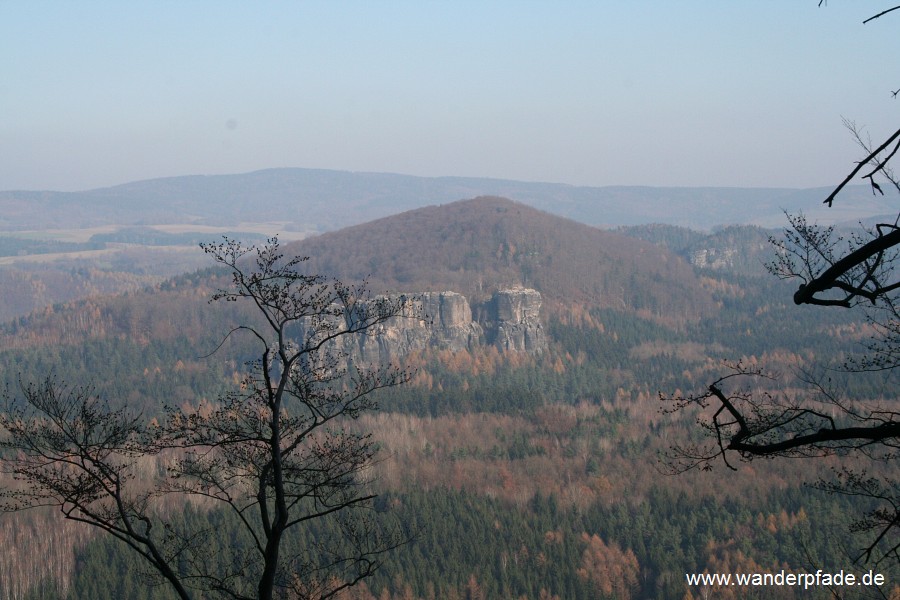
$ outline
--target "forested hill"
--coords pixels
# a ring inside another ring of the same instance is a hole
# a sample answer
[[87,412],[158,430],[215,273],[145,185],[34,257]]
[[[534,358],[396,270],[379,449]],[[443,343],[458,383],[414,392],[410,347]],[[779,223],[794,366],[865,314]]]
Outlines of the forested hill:
[[[424,292],[452,290],[463,294],[473,302],[483,301],[499,288],[521,285],[540,290],[548,313],[576,305],[585,309],[611,309],[671,324],[715,314],[718,309],[688,262],[661,246],[560,218],[508,200],[497,198],[480,198],[420,209],[285,245],[284,254],[309,256],[308,270],[355,282],[368,278],[372,291]],[[0,341],[8,348],[48,344],[75,343],[100,336],[121,337],[137,340],[167,339],[179,332],[205,332],[219,307],[206,304],[212,289],[225,284],[212,271],[183,277],[124,296],[98,298],[65,304],[14,322],[0,330]]]
[[643,311],[647,316],[661,318],[697,318],[715,309],[690,265],[674,253],[658,245],[580,224],[504,198],[481,197],[470,200],[423,208],[292,243],[286,253],[310,256],[310,271],[327,273],[349,280],[368,279],[375,290],[453,290],[479,301],[500,287],[521,285],[538,289],[548,301],[559,306],[578,304],[593,307]]
[[628,236],[652,242],[668,249],[682,257],[696,267],[735,274],[770,277],[765,265],[773,260],[773,248],[769,238],[780,238],[783,233],[779,230],[768,230],[754,226],[731,226],[718,229],[712,233],[708,234],[681,227],[657,224],[620,228],[618,231]]

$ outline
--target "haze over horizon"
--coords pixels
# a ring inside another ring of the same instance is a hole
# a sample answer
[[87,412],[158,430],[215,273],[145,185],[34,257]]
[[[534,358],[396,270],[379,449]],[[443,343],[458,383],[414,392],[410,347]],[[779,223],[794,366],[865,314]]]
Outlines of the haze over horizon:
[[83,190],[160,177],[236,173],[282,167],[557,182],[581,186],[778,187],[805,188],[835,185],[861,155],[842,124],[842,117],[858,122],[878,141],[894,128],[897,104],[890,94],[893,83],[875,58],[895,51],[894,27],[884,18],[862,25],[880,7],[836,0],[818,9],[816,0],[795,3],[690,1],[676,4],[655,2],[493,3],[276,3],[250,6],[232,2],[176,4],[92,2],[43,4],[11,1],[0,4],[0,51],[9,58],[0,67],[0,190]]

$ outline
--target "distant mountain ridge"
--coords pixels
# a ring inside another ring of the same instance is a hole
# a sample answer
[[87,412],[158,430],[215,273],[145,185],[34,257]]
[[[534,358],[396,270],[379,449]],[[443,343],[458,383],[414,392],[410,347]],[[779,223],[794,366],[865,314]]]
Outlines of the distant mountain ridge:
[[831,189],[747,188],[677,188],[626,186],[590,187],[482,178],[450,177],[417,177],[405,175],[294,168],[282,168],[240,174],[207,176],[199,175],[154,179],[80,192],[0,191],[0,230],[34,230],[111,225],[148,225],[188,223],[231,227],[242,222],[277,222],[302,231],[329,231],[421,207],[480,196],[504,196],[538,209],[594,226],[607,227],[660,223],[701,229],[730,224],[753,224],[770,227],[784,224],[782,210],[803,211],[812,219],[847,221],[895,212],[892,200],[872,196],[868,186],[848,187],[832,210],[820,205]]

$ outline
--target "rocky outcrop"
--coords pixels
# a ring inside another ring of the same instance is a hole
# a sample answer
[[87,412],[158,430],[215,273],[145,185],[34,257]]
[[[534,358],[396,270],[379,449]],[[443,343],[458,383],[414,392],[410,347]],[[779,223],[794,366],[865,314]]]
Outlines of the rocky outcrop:
[[422,311],[425,316],[426,325],[431,334],[429,345],[442,349],[455,350],[470,349],[483,342],[484,332],[480,324],[474,321],[472,310],[466,298],[458,293],[450,291],[446,292],[422,294],[423,305]]
[[471,349],[483,343],[484,333],[482,327],[472,319],[472,311],[466,298],[460,294],[448,291],[439,293],[429,292],[417,295],[405,295],[408,308],[405,312],[408,316],[395,317],[369,331],[366,335],[344,338],[345,350],[354,361],[368,364],[383,363],[412,352],[432,348],[455,351]]
[[357,364],[383,364],[413,352],[431,348],[450,351],[473,350],[485,344],[493,344],[503,351],[541,353],[547,347],[547,338],[540,319],[541,295],[535,289],[515,288],[497,291],[477,312],[482,318],[476,319],[468,301],[463,295],[450,291],[392,296],[392,300],[403,300],[407,305],[406,316],[395,317],[370,329],[365,335],[340,337],[341,351]]
[[493,319],[484,325],[491,335],[493,344],[503,350],[540,354],[547,346],[547,338],[542,324],[540,320],[541,296],[536,290],[524,288],[499,290],[492,298],[489,314]]
[[738,254],[737,248],[702,248],[691,252],[690,257],[691,264],[697,267],[718,270],[729,270],[733,268]]

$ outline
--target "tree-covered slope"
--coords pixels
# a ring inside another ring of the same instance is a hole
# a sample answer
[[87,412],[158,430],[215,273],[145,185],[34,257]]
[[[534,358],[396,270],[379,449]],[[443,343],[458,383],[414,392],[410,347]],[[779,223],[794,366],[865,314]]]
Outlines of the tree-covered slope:
[[500,287],[519,285],[536,288],[550,301],[564,307],[573,304],[645,311],[652,316],[671,320],[696,319],[714,309],[690,265],[675,254],[659,246],[568,220],[502,198],[482,197],[476,199],[420,209],[295,242],[286,248],[293,253],[310,256],[309,269],[353,280],[368,278],[374,288],[408,290],[456,290],[477,301]]

